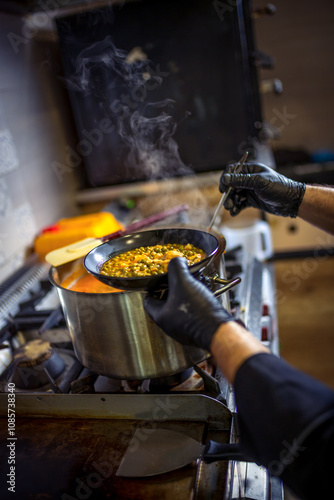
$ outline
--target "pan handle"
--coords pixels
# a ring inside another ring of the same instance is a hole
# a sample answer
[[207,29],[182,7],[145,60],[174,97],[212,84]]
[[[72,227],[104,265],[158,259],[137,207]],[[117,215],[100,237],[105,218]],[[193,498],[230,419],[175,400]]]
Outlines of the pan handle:
[[210,440],[205,446],[203,453],[201,458],[207,463],[211,463],[220,460],[233,460],[249,462],[254,462],[254,459],[243,452],[241,447],[239,443],[222,444]]
[[224,279],[217,277],[219,276],[209,277],[211,284],[214,283],[222,284],[224,286],[223,287],[213,292],[213,293],[216,297],[226,292],[241,282],[241,278],[239,277],[229,280]]
[[[218,296],[226,292],[241,282],[241,278],[239,277],[229,280],[223,279],[218,276],[211,277],[205,277],[204,282],[210,289],[208,282],[210,281],[210,286],[214,283],[218,283],[223,285],[221,288],[213,292],[213,295],[217,297]],[[160,300],[164,298],[164,296],[168,289],[167,287],[161,288],[155,290],[151,292],[151,295]],[[200,280],[203,281],[203,276]]]

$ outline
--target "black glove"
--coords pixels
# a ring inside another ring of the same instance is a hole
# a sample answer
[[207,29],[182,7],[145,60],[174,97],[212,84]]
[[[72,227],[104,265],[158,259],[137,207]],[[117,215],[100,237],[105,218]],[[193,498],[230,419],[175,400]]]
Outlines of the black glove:
[[274,170],[262,164],[249,163],[245,163],[240,174],[233,174],[236,164],[229,164],[221,176],[219,190],[224,193],[231,186],[232,190],[224,205],[228,209],[233,217],[246,207],[252,207],[260,209],[275,215],[290,217],[296,217],[305,192],[306,184],[294,181],[278,173]]
[[148,295],[145,297],[144,306],[147,312],[162,330],[170,336],[182,344],[189,345],[194,345],[209,351],[212,338],[220,324],[234,319],[221,305],[219,301],[205,285],[192,276],[189,270],[186,259],[178,257],[171,260],[168,267],[168,292],[167,299],[160,300]]

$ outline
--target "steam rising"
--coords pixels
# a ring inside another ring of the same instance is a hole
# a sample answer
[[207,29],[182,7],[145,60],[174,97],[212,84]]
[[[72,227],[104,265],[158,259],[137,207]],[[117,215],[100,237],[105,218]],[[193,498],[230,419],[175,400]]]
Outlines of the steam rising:
[[193,170],[182,162],[174,136],[177,126],[170,112],[174,102],[170,98],[157,102],[150,102],[150,93],[159,87],[168,74],[161,71],[158,64],[155,68],[151,61],[147,60],[146,56],[140,47],[136,47],[129,53],[114,46],[110,35],[102,41],[94,44],[80,53],[75,62],[75,74],[69,83],[71,89],[83,92],[87,95],[92,93],[99,98],[100,106],[111,119],[122,142],[128,152],[125,161],[128,176],[135,177],[138,170],[144,171],[147,178],[164,178],[192,174]]
[[[141,85],[143,81],[142,74],[149,61],[143,61],[137,58],[132,62],[127,62],[128,53],[126,51],[116,48],[109,35],[103,41],[99,41],[84,49],[80,53],[77,57],[75,63],[75,73],[68,83],[72,89],[83,91],[88,94],[92,92],[96,95],[101,95],[105,88],[109,89],[118,86],[128,86],[130,90]],[[100,86],[103,80],[103,90]]]

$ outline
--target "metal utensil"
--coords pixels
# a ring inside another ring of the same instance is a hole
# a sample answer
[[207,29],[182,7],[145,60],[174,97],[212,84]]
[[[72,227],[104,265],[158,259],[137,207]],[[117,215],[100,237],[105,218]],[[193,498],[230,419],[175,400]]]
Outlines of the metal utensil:
[[[226,191],[224,192],[221,198],[209,225],[208,230],[209,231],[211,230],[220,211],[231,192],[232,188],[231,187]],[[246,152],[243,156],[240,161],[236,166],[233,173],[239,173],[241,170],[248,157],[248,152]]]
[[252,461],[252,459],[244,455],[239,444],[222,444],[214,441],[210,441],[205,445],[186,435],[181,433],[165,429],[155,429],[143,436],[142,429],[138,428],[136,431],[124,455],[115,476],[128,477],[143,477],[161,474],[175,470],[185,466],[196,460],[201,459],[208,463],[220,460],[231,460]]

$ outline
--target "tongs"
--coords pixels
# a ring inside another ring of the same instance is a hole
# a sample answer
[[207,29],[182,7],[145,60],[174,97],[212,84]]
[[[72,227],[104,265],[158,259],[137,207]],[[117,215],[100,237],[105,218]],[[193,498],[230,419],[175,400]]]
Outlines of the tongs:
[[[232,188],[233,187],[229,187],[223,194],[221,198],[209,225],[208,230],[209,231],[211,230],[220,211],[231,192]],[[234,171],[233,169],[233,174],[241,172],[242,168],[248,157],[248,151],[246,151],[246,152],[241,159],[236,165]]]

